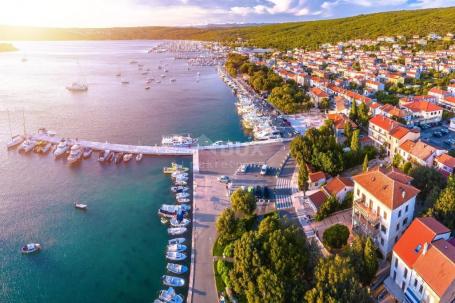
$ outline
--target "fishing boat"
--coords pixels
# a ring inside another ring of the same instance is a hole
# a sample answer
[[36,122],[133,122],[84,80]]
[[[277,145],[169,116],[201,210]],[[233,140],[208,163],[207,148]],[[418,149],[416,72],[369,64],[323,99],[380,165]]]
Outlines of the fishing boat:
[[172,244],[167,246],[167,252],[182,252],[186,251],[187,248],[186,245],[182,244]]
[[85,147],[83,150],[83,158],[86,159],[91,157],[93,150],[91,148]]
[[42,149],[41,151],[43,154],[47,154],[52,148],[52,143],[48,142]]
[[164,167],[163,169],[163,173],[167,174],[171,174],[175,172],[186,172],[190,169],[188,168],[183,166],[183,165],[175,163],[177,162],[172,162],[170,167]]
[[163,284],[165,285],[175,287],[181,287],[185,285],[185,280],[182,278],[177,277],[173,276],[164,275],[162,276]]
[[177,244],[181,244],[185,242],[186,240],[186,239],[182,237],[183,238],[175,238],[168,240],[168,245]]
[[80,159],[81,160],[83,152],[82,153],[82,148],[77,144],[76,144],[71,147],[69,156],[67,158],[68,163],[71,164],[77,163]]
[[186,254],[181,252],[166,252],[166,258],[173,261],[182,261],[186,259]]
[[10,140],[8,141],[7,145],[7,149],[11,149],[16,147],[22,143],[25,139],[22,135],[14,135],[16,136],[12,136]]
[[62,156],[68,151],[69,147],[68,142],[65,140],[61,140],[58,144],[55,150],[54,151],[54,158],[58,158]]
[[134,154],[129,153],[128,153],[123,156],[123,160],[126,164],[128,162],[132,159],[133,155]]
[[188,267],[184,265],[173,263],[167,263],[166,269],[170,272],[174,273],[175,274],[182,274],[187,272],[188,271]]
[[169,219],[165,217],[161,217],[160,221],[161,221],[162,224],[168,224],[169,223]]
[[37,252],[39,252],[41,249],[41,245],[38,243],[29,243],[21,248],[21,253],[26,254],[31,254]]
[[190,203],[191,201],[191,199],[187,198],[178,198],[176,199],[178,203]]
[[184,218],[181,220],[176,219],[178,218],[173,218],[171,219],[170,220],[170,225],[173,227],[186,227],[191,221],[188,219]]
[[190,189],[189,188],[184,186],[173,186],[172,188],[171,186],[171,191],[175,193],[179,193],[186,192]]
[[136,159],[137,162],[140,162],[142,159],[143,158],[143,154],[142,153],[138,153],[140,154],[137,154],[135,159]]
[[176,195],[176,199],[187,198],[191,197],[190,196],[190,194],[186,192],[180,192],[182,193],[177,193]]
[[83,210],[87,210],[88,205],[80,203],[81,202],[75,202],[74,205],[75,208],[78,209]]
[[123,158],[124,154],[121,152],[117,153],[116,153],[114,157],[114,163],[116,164],[120,164]]
[[187,228],[185,227],[170,227],[172,228],[168,228],[168,234],[171,235],[179,235],[184,234],[187,230]]
[[110,150],[105,150],[104,152],[100,152],[99,155],[98,161],[101,162],[107,161],[106,160],[110,153]]
[[161,290],[159,294],[159,302],[178,303],[183,303],[184,300],[182,296],[181,295],[176,293],[175,290],[171,287],[170,287],[166,290]]
[[23,151],[25,153],[30,153],[28,152],[32,151],[36,144],[36,142],[32,140],[28,139],[24,140],[18,150],[19,152]]
[[67,88],[66,89],[72,92],[80,92],[87,91],[88,89],[88,85],[84,83],[74,82],[70,85],[65,87]]

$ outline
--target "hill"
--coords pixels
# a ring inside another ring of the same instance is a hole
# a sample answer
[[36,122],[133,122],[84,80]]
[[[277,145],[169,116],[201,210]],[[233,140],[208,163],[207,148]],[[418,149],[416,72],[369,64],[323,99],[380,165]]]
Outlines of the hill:
[[283,49],[298,47],[303,47],[312,49],[318,47],[321,43],[343,41],[360,38],[375,38],[382,35],[426,35],[432,32],[443,34],[450,32],[455,32],[455,7],[445,8],[378,13],[338,19],[265,25],[224,27],[220,26],[194,27],[147,27],[113,28],[60,29],[54,28],[0,27],[0,40],[116,40],[139,39],[176,39],[222,41],[234,41],[238,38],[242,38],[250,45]]

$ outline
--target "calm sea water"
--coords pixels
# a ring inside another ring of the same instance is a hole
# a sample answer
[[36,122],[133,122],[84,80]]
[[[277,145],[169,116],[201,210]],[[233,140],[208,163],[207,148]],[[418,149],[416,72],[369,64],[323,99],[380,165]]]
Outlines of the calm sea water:
[[[173,203],[169,179],[161,173],[162,167],[176,159],[170,158],[144,158],[142,162],[117,165],[101,165],[93,159],[83,162],[77,167],[71,168],[62,160],[54,161],[51,156],[30,155],[26,156],[0,148],[0,302],[152,302],[161,286],[160,276],[165,273],[164,251],[168,237],[155,212],[161,203]],[[30,133],[41,127],[52,129],[62,136],[130,144],[158,144],[163,134],[188,132],[195,136],[205,135],[212,140],[246,140],[234,107],[234,96],[218,77],[213,67],[188,67],[184,60],[173,60],[171,54],[147,54],[146,50],[158,42],[152,41],[104,42],[27,42],[15,43],[21,52],[0,53],[0,146],[5,146],[10,133],[7,112],[10,111],[13,133],[22,133],[24,111],[26,131]],[[19,253],[20,246],[28,242],[40,242],[44,250],[38,255],[24,256]],[[83,93],[70,93],[64,87],[74,81],[86,79],[90,91]],[[158,79],[163,72],[156,67],[167,63],[168,77],[159,84],[151,84],[151,90],[144,90],[146,78]],[[76,211],[71,205],[78,199],[90,205],[86,213]],[[128,63],[134,59],[151,70],[148,76],[142,75],[137,66]],[[122,85],[116,75],[119,71],[130,85]],[[177,160],[190,166],[190,158]],[[174,83],[169,82],[170,77],[177,79]],[[198,83],[196,73],[201,72]]]

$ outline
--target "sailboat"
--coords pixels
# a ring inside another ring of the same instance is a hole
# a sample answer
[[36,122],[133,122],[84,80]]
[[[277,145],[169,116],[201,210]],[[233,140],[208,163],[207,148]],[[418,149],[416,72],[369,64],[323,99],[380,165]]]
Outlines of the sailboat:
[[14,135],[13,137],[12,133],[11,122],[9,110],[7,111],[8,115],[8,118],[10,134],[11,138],[8,142],[7,145],[7,149],[11,149],[16,147],[20,144],[25,140],[24,136],[20,135]]
[[[66,89],[72,92],[81,92],[86,91],[88,90],[88,86],[86,82],[87,81],[78,81],[71,83],[71,85],[66,86]],[[78,66],[79,66],[79,61],[78,64],[77,62]]]

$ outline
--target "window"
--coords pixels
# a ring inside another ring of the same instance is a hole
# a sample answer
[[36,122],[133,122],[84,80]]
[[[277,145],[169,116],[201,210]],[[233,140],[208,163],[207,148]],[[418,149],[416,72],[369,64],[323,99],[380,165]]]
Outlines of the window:
[[380,244],[381,242],[381,246],[384,246],[384,240],[381,236]]
[[398,259],[395,259],[395,267],[399,266],[398,265]]
[[397,223],[396,227],[396,231],[398,231],[400,227],[400,223]]
[[423,285],[424,284],[420,285],[419,292],[420,293],[422,294],[423,289]]
[[357,190],[357,196],[361,195],[360,194],[360,190],[358,188]]
[[414,281],[414,286],[416,289],[417,285],[418,282],[416,278]]
[[409,269],[405,268],[403,277],[404,277],[405,280],[407,278],[408,270]]
[[406,205],[405,208],[405,212],[408,212],[409,205]]
[[385,234],[387,233],[387,228],[383,225],[381,225],[381,232]]
[[403,280],[402,285],[401,287],[403,291],[405,290],[405,286],[406,286],[405,282]]
[[380,206],[377,206],[377,213],[379,217],[380,215]]
[[405,218],[403,221],[403,225],[406,225],[408,221],[408,218]]
[[402,217],[401,216],[401,209],[398,213],[398,218]]
[[396,280],[397,272],[395,271],[394,270],[393,279],[395,282]]

